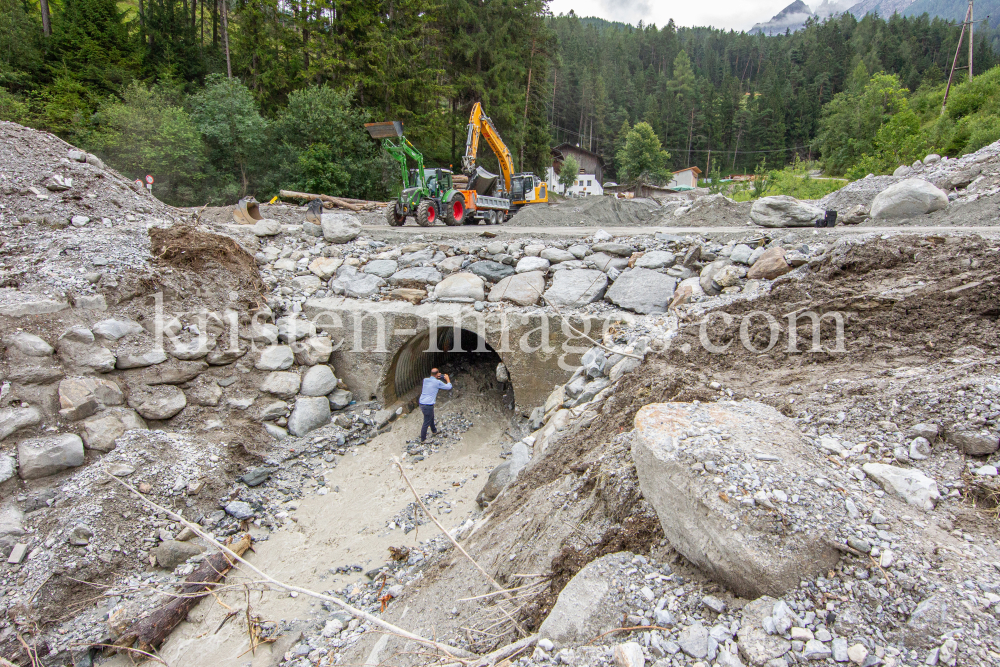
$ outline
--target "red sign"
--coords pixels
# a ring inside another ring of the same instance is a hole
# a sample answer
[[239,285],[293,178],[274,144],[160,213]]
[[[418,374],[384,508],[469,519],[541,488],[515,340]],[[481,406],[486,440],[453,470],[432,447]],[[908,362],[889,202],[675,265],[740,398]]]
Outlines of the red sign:
[[151,175],[147,175],[146,177],[146,181],[148,184],[152,184],[154,181],[153,177]]

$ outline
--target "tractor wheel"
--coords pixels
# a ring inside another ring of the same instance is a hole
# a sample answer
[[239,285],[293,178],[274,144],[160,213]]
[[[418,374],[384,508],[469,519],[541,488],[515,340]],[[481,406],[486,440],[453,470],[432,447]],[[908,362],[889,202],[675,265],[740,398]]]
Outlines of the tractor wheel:
[[437,207],[433,201],[425,199],[420,203],[418,207],[416,219],[419,225],[425,227],[433,226],[436,222],[438,215]]
[[405,216],[397,213],[395,203],[390,203],[386,208],[385,218],[388,224],[395,227],[405,225]]
[[458,226],[462,224],[466,216],[467,212],[465,206],[465,198],[460,194],[456,193],[452,198],[445,206],[445,214],[444,216],[446,225],[451,226]]

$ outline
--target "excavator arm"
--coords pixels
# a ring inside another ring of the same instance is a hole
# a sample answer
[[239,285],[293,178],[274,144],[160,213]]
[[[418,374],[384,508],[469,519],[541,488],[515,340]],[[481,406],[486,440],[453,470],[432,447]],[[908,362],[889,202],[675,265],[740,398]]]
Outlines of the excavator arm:
[[487,143],[496,156],[504,179],[505,188],[509,193],[511,190],[514,167],[511,153],[500,137],[490,118],[484,114],[480,103],[476,102],[472,108],[468,128],[466,152],[462,159],[463,165],[463,171],[471,176],[476,170],[476,158],[480,136],[484,136]]

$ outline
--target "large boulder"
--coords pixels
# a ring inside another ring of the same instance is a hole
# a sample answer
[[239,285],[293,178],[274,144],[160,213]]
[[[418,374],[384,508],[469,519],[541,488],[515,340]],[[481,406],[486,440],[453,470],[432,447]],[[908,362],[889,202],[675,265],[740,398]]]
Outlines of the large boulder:
[[604,295],[607,289],[608,281],[607,275],[602,271],[591,269],[574,269],[556,272],[551,285],[544,295],[547,300],[560,307],[569,307],[582,306],[600,300]]
[[331,415],[331,407],[329,399],[323,395],[319,397],[300,397],[296,400],[294,408],[288,422],[288,431],[295,436],[302,436],[328,423]]
[[481,301],[485,299],[484,280],[480,277],[470,272],[453,273],[435,286],[434,294],[439,300],[474,301]]
[[58,388],[58,394],[60,406],[60,417],[73,421],[88,417],[96,413],[101,407],[116,405],[121,405],[124,401],[123,393],[117,384],[112,381],[94,378],[67,378],[60,382]]
[[1000,446],[1000,440],[996,435],[989,433],[967,432],[948,432],[946,438],[949,443],[955,445],[964,453],[971,456],[987,456],[997,451]]
[[301,379],[299,373],[292,371],[275,371],[268,374],[260,386],[261,391],[267,393],[283,398],[290,398],[294,396],[299,392],[301,384]]
[[[782,619],[787,605],[769,596],[762,596],[742,608],[738,636],[739,652],[751,666],[760,667],[780,658],[791,650],[791,643],[780,635],[773,632],[775,615]],[[783,660],[780,664],[786,664]]]
[[20,429],[38,425],[41,424],[42,418],[40,413],[35,407],[29,407],[25,408],[6,408],[0,409],[0,442]]
[[22,479],[35,479],[55,474],[66,469],[82,465],[84,461],[84,450],[83,443],[80,437],[74,434],[61,434],[59,435],[42,437],[23,440],[18,446],[18,472]]
[[489,302],[508,301],[520,306],[529,306],[537,304],[545,288],[545,281],[544,274],[539,271],[535,271],[508,276],[496,284],[491,290],[488,297]]
[[635,267],[647,269],[658,269],[673,266],[676,260],[676,256],[672,253],[668,251],[650,251],[643,254],[635,263]]
[[372,260],[363,267],[362,272],[367,274],[371,274],[383,279],[387,279],[395,273],[399,268],[397,262],[393,260],[386,259],[384,260]]
[[92,330],[95,335],[110,341],[116,341],[127,336],[141,334],[144,330],[140,324],[130,319],[118,319],[113,318],[100,321],[92,325]]
[[[779,596],[798,586],[799,582],[834,568],[840,555],[828,542],[828,528],[808,514],[784,513],[785,525],[769,507],[766,494],[758,498],[745,491],[742,498],[719,492],[728,485],[743,486],[744,473],[765,466],[759,476],[767,476],[770,489],[801,488],[800,479],[820,473],[823,459],[806,443],[793,422],[768,405],[749,401],[725,402],[705,404],[667,403],[646,405],[636,416],[632,453],[644,498],[656,509],[666,538],[675,549],[705,573],[742,597],[754,598],[767,594]],[[732,465],[714,475],[700,474],[698,464],[707,460],[728,460]],[[825,509],[827,521],[836,522],[838,510]],[[800,503],[822,504],[822,498],[801,498]],[[716,475],[724,478],[721,486],[715,482]],[[844,505],[837,496],[837,507]]]
[[640,268],[634,268],[625,271],[618,277],[605,294],[605,300],[621,307],[641,314],[664,313],[673,297],[676,284],[675,279],[653,270]]
[[825,210],[798,200],[793,197],[785,195],[763,197],[755,201],[751,208],[750,217],[754,224],[764,227],[813,227],[817,221],[825,217]]
[[336,272],[339,267],[343,264],[343,260],[339,258],[329,257],[317,257],[308,264],[308,268],[311,273],[322,280],[329,280]]
[[337,388],[338,381],[331,367],[323,364],[313,366],[303,374],[300,391],[302,395],[312,397],[328,395]]
[[513,267],[494,261],[485,260],[472,263],[467,269],[471,272],[489,282],[495,283],[515,273],[515,269]]
[[50,356],[54,353],[54,348],[41,338],[35,335],[23,331],[19,331],[7,335],[3,337],[3,343],[9,347],[12,347],[21,353],[27,356],[43,357]]
[[357,298],[367,298],[379,292],[381,287],[385,286],[385,281],[377,275],[371,274],[365,274],[365,275],[349,280],[344,287],[343,294],[348,297]]
[[544,258],[527,256],[520,259],[517,263],[515,269],[517,273],[535,272],[536,271],[547,272],[550,266],[550,262]]
[[538,637],[548,639],[559,645],[572,645],[584,643],[620,627],[623,614],[621,598],[613,586],[614,579],[632,564],[633,554],[628,552],[619,552],[606,555],[589,563],[570,580],[559,594],[556,603],[538,630]]
[[946,208],[948,204],[948,198],[946,193],[925,180],[914,178],[910,178],[890,186],[875,196],[870,209],[871,218],[891,219],[906,218],[922,215]]
[[339,212],[332,213],[323,213],[321,219],[321,225],[324,239],[330,243],[341,244],[347,243],[355,239],[361,233],[361,225],[357,218],[354,214]]
[[273,345],[263,349],[255,365],[258,370],[269,371],[283,370],[291,367],[294,361],[294,353],[290,347],[283,345]]

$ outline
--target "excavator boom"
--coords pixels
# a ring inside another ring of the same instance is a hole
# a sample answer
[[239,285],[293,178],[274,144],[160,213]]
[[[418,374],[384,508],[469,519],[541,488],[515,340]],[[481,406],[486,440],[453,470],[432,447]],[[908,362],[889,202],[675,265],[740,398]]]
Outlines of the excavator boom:
[[490,118],[484,114],[480,102],[475,102],[470,115],[468,130],[466,152],[463,158],[463,171],[470,176],[476,171],[476,158],[480,136],[484,136],[491,149],[497,157],[503,178],[506,191],[511,192],[514,167],[511,153],[500,137]]

